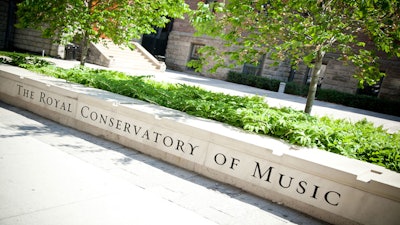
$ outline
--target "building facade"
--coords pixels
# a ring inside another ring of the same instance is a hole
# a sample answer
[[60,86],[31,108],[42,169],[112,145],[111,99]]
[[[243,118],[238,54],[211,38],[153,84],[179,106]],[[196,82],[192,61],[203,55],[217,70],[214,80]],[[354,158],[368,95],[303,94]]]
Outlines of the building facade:
[[65,50],[64,46],[59,45],[54,43],[51,39],[43,38],[40,32],[36,30],[32,29],[19,29],[15,27],[16,22],[17,20],[16,16],[17,4],[22,0],[0,0],[0,18],[2,18],[0,21],[0,49],[5,50],[17,50],[21,51],[32,52],[60,58],[64,58]]
[[[190,24],[188,18],[184,19],[175,19],[165,32],[163,29],[152,38],[147,35],[143,40],[150,40],[142,43],[148,51],[162,57],[169,69],[187,72],[194,73],[193,69],[187,67],[187,63],[192,59],[198,58],[197,48],[206,45],[223,48],[223,44],[221,40],[216,39],[204,36],[199,37],[194,35],[195,30]],[[324,59],[323,66],[324,70],[320,84],[321,88],[326,89],[332,89],[343,92],[356,94],[362,93],[392,100],[400,100],[400,58],[390,59],[381,56],[381,71],[387,74],[377,85],[361,90],[358,87],[358,82],[353,76],[355,68],[340,61],[336,60],[339,55],[331,54],[327,54]],[[65,58],[65,47],[54,44],[50,39],[42,38],[40,32],[30,29],[15,29],[16,17],[15,18],[16,4],[22,0],[0,0],[0,44],[0,49],[15,50],[21,50],[30,52],[34,52],[60,58]],[[200,74],[209,77],[220,79],[226,79],[227,75],[230,70],[252,74],[286,82],[291,81],[301,84],[307,84],[312,70],[304,65],[300,65],[296,71],[291,70],[289,62],[282,62],[277,66],[270,66],[274,62],[264,57],[258,66],[250,65],[236,65],[234,69],[221,68],[215,73],[206,72],[212,66],[212,62],[207,66],[203,70]],[[199,0],[186,0],[192,9],[195,9]],[[153,46],[161,46],[156,49]]]
[[[382,79],[379,83],[373,86],[362,89],[358,89],[358,80],[353,77],[355,68],[342,62],[337,60],[338,55],[330,54],[326,55],[323,61],[323,74],[320,81],[320,87],[324,89],[332,89],[343,92],[355,94],[361,93],[394,100],[400,100],[400,58],[390,59],[386,57],[381,57],[380,68],[381,72],[385,72],[387,76]],[[175,19],[172,30],[169,35],[166,53],[166,64],[168,68],[180,71],[193,72],[191,68],[187,67],[187,63],[192,59],[196,59],[198,56],[196,50],[200,47],[205,45],[223,48],[223,43],[219,40],[204,36],[199,37],[194,35],[195,30],[190,24],[188,18],[184,19]],[[304,65],[300,65],[296,71],[292,70],[288,62],[282,62],[277,66],[272,66],[273,61],[265,57],[261,60],[259,66],[249,65],[238,65],[233,69],[220,69],[215,73],[211,73],[207,71],[211,66],[206,66],[200,74],[209,77],[221,79],[225,79],[229,70],[257,75],[279,80],[286,82],[291,81],[301,84],[305,84],[309,81],[312,70]],[[187,0],[186,2],[193,9],[195,9],[199,0]]]
[[9,49],[13,43],[9,43],[12,41],[13,37],[13,33],[14,29],[13,25],[15,22],[15,17],[14,15],[16,4],[14,0],[0,0],[0,49]]

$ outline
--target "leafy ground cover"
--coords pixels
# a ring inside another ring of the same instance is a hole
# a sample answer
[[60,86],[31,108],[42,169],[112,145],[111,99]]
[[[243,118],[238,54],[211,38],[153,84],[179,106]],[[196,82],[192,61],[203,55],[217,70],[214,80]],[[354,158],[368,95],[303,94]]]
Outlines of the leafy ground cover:
[[63,69],[31,56],[14,53],[0,52],[1,55],[9,56],[1,58],[1,62],[19,66],[41,74],[63,79],[87,86],[101,89],[181,111],[194,116],[215,120],[255,133],[279,138],[296,145],[308,147],[313,147],[383,166],[394,171],[400,172],[400,132],[390,134],[381,127],[376,127],[371,123],[365,120],[353,123],[343,119],[339,120],[326,117],[316,117],[288,108],[277,108],[271,107],[260,97],[243,97],[211,92],[198,87],[181,84],[171,84],[152,80],[150,76],[129,76],[123,73],[114,71],[93,69],[85,67],[78,67],[71,69]]

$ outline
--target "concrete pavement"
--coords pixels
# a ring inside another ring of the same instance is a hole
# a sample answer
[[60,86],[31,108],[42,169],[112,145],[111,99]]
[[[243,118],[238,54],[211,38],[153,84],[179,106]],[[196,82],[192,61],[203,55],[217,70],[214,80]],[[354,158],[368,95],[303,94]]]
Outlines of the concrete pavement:
[[219,183],[147,156],[128,148],[58,124],[21,109],[10,106],[0,102],[0,225],[50,225],[55,224],[59,225],[140,224],[250,224],[324,224],[324,223],[293,210],[249,194],[228,185]]

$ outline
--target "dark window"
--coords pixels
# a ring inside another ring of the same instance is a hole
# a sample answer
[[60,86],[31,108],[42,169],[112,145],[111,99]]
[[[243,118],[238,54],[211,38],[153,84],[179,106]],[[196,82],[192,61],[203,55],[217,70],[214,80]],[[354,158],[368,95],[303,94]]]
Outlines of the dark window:
[[357,94],[372,96],[377,97],[379,94],[380,90],[383,80],[383,78],[381,78],[376,84],[372,85],[364,84],[364,88],[358,88],[357,90]]
[[192,44],[191,48],[190,59],[190,60],[194,60],[192,59],[196,60],[200,58],[199,49],[205,45],[202,44]]
[[[198,44],[192,43],[191,48],[189,59],[189,61],[194,60],[199,60],[200,58],[200,56],[199,49],[205,45],[201,44]],[[193,70],[193,68],[189,67],[188,68],[189,70]]]
[[[322,83],[323,80],[325,75],[326,69],[326,65],[324,64],[321,65],[321,70],[318,82],[318,87],[321,87]],[[311,81],[312,73],[313,75],[314,68],[308,68],[308,70],[307,75],[305,80],[305,84],[309,85]]]
[[217,0],[204,0],[204,3],[207,4],[211,4],[211,10],[214,14],[215,12],[215,11],[214,7],[212,3],[217,2]]
[[245,63],[243,67],[243,73],[246,74],[252,75],[261,76],[262,72],[263,64],[264,64],[264,60],[265,56],[262,56],[259,60],[257,64]]

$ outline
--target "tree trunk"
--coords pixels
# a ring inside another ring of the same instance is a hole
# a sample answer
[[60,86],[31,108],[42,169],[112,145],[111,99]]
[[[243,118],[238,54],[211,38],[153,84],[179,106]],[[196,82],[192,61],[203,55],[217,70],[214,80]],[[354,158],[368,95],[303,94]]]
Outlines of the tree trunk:
[[308,93],[307,100],[304,112],[308,114],[310,114],[313,106],[316,93],[319,79],[321,71],[322,64],[322,60],[324,56],[325,52],[324,52],[320,50],[317,52],[317,56],[315,61],[315,65],[313,69],[311,80]]
[[89,48],[90,46],[90,42],[88,37],[87,36],[86,31],[83,35],[81,43],[81,54],[80,65],[83,66],[85,65],[88,53]]
[[[90,41],[88,32],[85,30],[84,30],[82,35],[81,46],[81,54],[80,65],[83,66],[85,65],[90,45]],[[85,0],[85,4],[88,9],[88,13],[91,14],[93,5],[93,0]],[[91,26],[90,23],[89,26]]]

